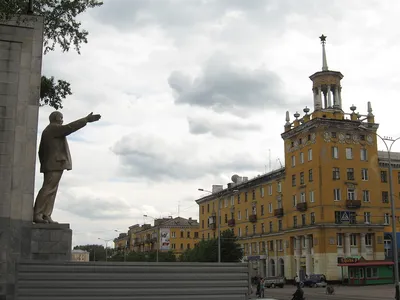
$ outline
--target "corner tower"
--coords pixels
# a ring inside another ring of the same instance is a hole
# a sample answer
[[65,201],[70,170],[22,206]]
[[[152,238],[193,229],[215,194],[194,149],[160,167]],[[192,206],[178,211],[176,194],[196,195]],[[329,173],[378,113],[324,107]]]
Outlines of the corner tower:
[[326,42],[326,36],[322,35],[320,38],[322,46],[322,71],[317,72],[310,76],[313,83],[312,89],[314,98],[314,110],[316,115],[322,115],[324,110],[331,113],[337,112],[335,113],[342,112],[341,87],[341,80],[343,76],[341,72],[329,70],[328,68],[326,52],[325,46]]

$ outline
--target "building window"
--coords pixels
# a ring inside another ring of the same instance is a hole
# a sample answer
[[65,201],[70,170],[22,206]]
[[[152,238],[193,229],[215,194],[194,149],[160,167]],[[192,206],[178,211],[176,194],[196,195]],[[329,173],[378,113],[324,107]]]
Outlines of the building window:
[[304,162],[304,154],[302,151],[300,154],[300,163],[303,164]]
[[246,192],[244,193],[245,197],[245,202],[249,201],[248,200],[248,192]]
[[238,220],[241,220],[241,211],[238,211],[237,216]]
[[292,202],[294,208],[297,204],[297,196],[295,195],[292,196]]
[[238,227],[238,235],[240,238],[242,234],[241,233],[241,229],[242,228]]
[[314,191],[310,191],[309,194],[309,202],[312,203],[315,201],[314,198]]
[[253,228],[253,234],[256,234],[256,224],[253,224],[252,230]]
[[190,238],[191,236],[190,231],[188,231],[187,234],[187,238]]
[[332,152],[332,158],[334,159],[338,159],[339,157],[339,150],[337,146],[335,146],[331,148]]
[[363,202],[370,202],[370,191],[368,190],[363,190]]
[[306,216],[307,215],[303,214],[301,215],[302,225],[303,226],[307,225],[306,224]]
[[302,203],[306,202],[305,192],[301,192],[300,195],[300,202]]
[[228,216],[229,215],[225,214],[224,219],[225,223],[228,223]]
[[239,205],[241,201],[239,200],[241,200],[240,197],[240,192],[237,196],[237,202]]
[[277,245],[278,251],[283,251],[283,241],[281,240],[277,240]]
[[381,182],[385,182],[386,184],[387,180],[387,171],[381,171]]
[[231,206],[234,206],[235,202],[234,200],[234,196],[232,194],[231,199]]
[[389,213],[385,213],[384,216],[384,223],[385,225],[389,225],[390,223],[390,214]]
[[204,206],[201,206],[202,215],[203,214],[204,214],[205,211]]
[[294,167],[295,165],[295,159],[296,161],[294,154],[291,158],[291,166]]
[[270,233],[273,232],[273,223],[271,220],[269,223],[269,229]]
[[363,181],[367,181],[369,177],[368,176],[368,169],[363,168],[361,171],[362,179]]
[[202,227],[204,230],[204,220],[202,220]]
[[264,197],[264,187],[260,187],[260,196],[263,197]]
[[245,209],[245,219],[248,220],[248,209]]
[[372,239],[373,241],[372,237],[372,234],[368,233],[365,235],[365,245],[368,246],[372,246]]
[[199,233],[198,232],[194,232],[194,238],[197,238],[195,239],[199,238]]
[[333,181],[334,180],[339,180],[340,178],[340,169],[336,167],[335,166],[332,170]]
[[293,216],[293,227],[296,228],[297,226],[297,216]]
[[353,180],[351,181],[355,180],[354,173],[354,168],[347,168],[347,180]]
[[308,161],[312,161],[312,149],[308,149]]
[[[180,238],[183,238],[184,236],[184,232],[182,230],[180,233]],[[225,216],[226,216],[226,215],[225,214]]]
[[315,214],[313,211],[310,215],[310,221],[311,225],[314,225],[315,223]]
[[248,233],[248,226],[246,226],[245,229],[245,234],[247,237]]
[[269,205],[269,213],[272,213],[273,212],[273,208],[272,203],[267,204]]
[[229,202],[228,198],[225,198],[224,203],[225,208],[228,207]]
[[341,211],[335,211],[335,222],[336,224],[340,224],[342,223],[341,216]]
[[367,161],[368,157],[367,159],[367,149],[362,148],[361,150],[360,148],[360,160],[363,161]]
[[283,201],[279,200],[277,202],[277,207],[278,209],[282,208],[282,202]]
[[272,195],[273,191],[272,190],[272,185],[269,185],[268,188],[268,195]]
[[190,249],[190,244],[188,242],[187,246],[187,249]]
[[346,148],[346,159],[350,160],[353,159],[353,149],[351,148]]
[[264,223],[261,223],[261,233],[265,233],[265,227]]
[[388,191],[382,191],[382,203],[389,203],[389,195]]
[[397,173],[398,177],[398,184],[400,184],[400,172]]
[[347,200],[356,200],[356,196],[355,189],[353,188],[348,188],[347,191]]
[[337,246],[342,247],[343,245],[343,234],[338,233],[337,236]]
[[180,245],[180,249],[183,250],[184,248],[184,246],[182,242]]
[[[176,249],[176,244],[172,243],[171,246],[172,249]],[[203,234],[203,238],[204,240],[204,236]]]
[[292,186],[296,186],[296,175],[292,175]]
[[353,246],[357,246],[357,235],[355,234],[351,234],[350,237],[350,245]]
[[313,170],[311,169],[309,169],[308,174],[309,180],[308,178],[309,182],[311,182],[313,181]]
[[280,193],[282,192],[282,186],[281,182],[277,182],[277,192]]
[[300,185],[304,185],[304,172],[300,172]]
[[283,220],[278,220],[278,230],[281,231],[283,230],[282,221]]
[[379,278],[378,269],[377,267],[369,267],[371,268],[366,268],[366,277],[369,278]]
[[176,233],[174,232],[172,232],[171,235],[172,238],[175,238],[176,237]]
[[264,205],[261,205],[260,209],[261,213],[261,216],[265,215],[264,214]]
[[371,223],[371,213],[369,212],[364,212],[364,223]]

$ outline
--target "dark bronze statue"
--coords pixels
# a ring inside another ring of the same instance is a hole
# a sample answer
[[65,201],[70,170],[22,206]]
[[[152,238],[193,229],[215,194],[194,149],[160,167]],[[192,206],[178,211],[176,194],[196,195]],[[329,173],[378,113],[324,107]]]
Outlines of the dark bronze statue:
[[87,123],[98,121],[102,116],[91,113],[87,116],[63,126],[63,114],[55,110],[49,117],[50,124],[43,130],[39,147],[40,172],[44,174],[44,178],[43,185],[38,194],[34,206],[33,221],[37,223],[57,223],[51,219],[59,183],[64,170],[72,170],[72,162],[68,144],[66,137],[70,134],[86,126]]

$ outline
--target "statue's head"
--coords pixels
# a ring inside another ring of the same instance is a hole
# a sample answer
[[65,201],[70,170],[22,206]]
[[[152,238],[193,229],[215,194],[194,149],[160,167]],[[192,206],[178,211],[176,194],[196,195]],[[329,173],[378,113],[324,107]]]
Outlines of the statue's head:
[[55,111],[50,114],[49,119],[50,123],[61,125],[63,124],[63,117],[62,113],[58,111]]

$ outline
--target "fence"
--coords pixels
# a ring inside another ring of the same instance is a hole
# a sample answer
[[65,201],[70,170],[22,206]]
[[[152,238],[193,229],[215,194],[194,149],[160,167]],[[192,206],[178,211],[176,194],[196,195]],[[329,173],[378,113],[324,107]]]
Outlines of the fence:
[[28,261],[19,263],[17,267],[17,300],[129,300],[178,300],[182,299],[201,300],[209,299],[228,300],[247,300],[250,283],[249,269],[247,264],[239,263],[125,263],[81,262],[36,262]]

